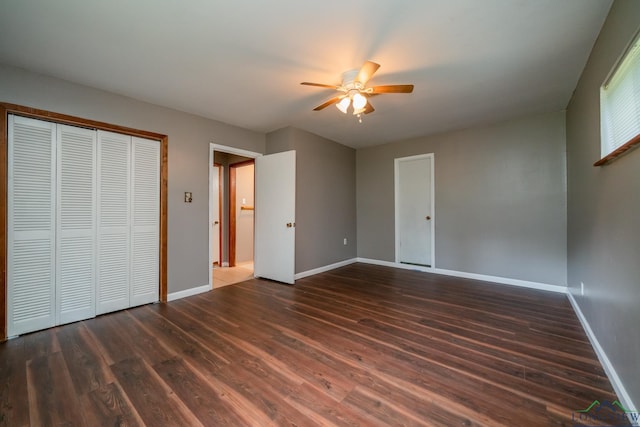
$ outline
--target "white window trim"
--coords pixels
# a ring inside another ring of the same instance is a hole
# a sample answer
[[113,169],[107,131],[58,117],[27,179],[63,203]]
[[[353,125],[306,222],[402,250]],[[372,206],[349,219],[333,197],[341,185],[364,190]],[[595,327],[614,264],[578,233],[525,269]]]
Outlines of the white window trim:
[[[640,145],[640,99],[636,94],[640,89],[640,31],[634,35],[631,42],[617,61],[600,88],[600,99],[601,159],[593,165],[599,166],[609,162],[636,146]],[[610,93],[610,84],[620,76],[620,72],[624,73],[624,78],[617,82],[617,89],[622,87],[621,91]],[[611,114],[615,108],[616,115]],[[612,98],[618,103],[611,102]],[[621,98],[626,95],[626,99]]]

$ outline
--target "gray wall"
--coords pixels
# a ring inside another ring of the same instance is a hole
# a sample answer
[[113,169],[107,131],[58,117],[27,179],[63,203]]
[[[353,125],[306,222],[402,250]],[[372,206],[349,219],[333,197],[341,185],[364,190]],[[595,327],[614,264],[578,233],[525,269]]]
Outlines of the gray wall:
[[[28,72],[0,64],[0,101],[12,103],[168,135],[169,139],[168,166],[169,171],[168,192],[168,293],[208,284],[208,160],[210,142],[263,153],[265,148],[265,135],[200,117],[138,101],[111,93]],[[185,204],[183,194],[186,190],[193,192],[193,203]]]
[[[266,150],[268,154],[296,149],[296,273],[302,272],[356,257],[356,196],[355,173],[355,150],[311,133],[294,128],[290,127],[267,134]],[[346,236],[349,245],[343,245],[343,240]]]
[[435,265],[437,268],[566,286],[566,194],[565,119],[563,111],[518,119],[486,127],[458,131],[357,150],[357,199],[358,257],[395,261],[394,216],[394,159],[424,153],[435,153]]
[[[567,110],[568,184],[568,277],[570,290],[636,406],[640,401],[640,342],[637,337],[640,317],[640,148],[602,167],[591,166],[600,156],[599,88],[621,54],[640,26],[640,1],[616,0],[605,23]],[[585,287],[585,295],[581,296],[580,287],[581,281]]]

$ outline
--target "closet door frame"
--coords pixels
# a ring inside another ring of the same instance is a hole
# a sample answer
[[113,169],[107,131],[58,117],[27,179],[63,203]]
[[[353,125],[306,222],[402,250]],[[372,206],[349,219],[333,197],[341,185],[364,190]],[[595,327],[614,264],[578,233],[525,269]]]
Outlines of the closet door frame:
[[0,341],[5,341],[7,337],[7,206],[8,184],[7,180],[8,164],[8,114],[44,120],[57,123],[115,132],[142,138],[160,141],[160,193],[159,250],[159,298],[162,303],[167,302],[167,253],[168,171],[167,165],[168,153],[168,136],[161,134],[111,124],[14,104],[6,103],[0,103]]

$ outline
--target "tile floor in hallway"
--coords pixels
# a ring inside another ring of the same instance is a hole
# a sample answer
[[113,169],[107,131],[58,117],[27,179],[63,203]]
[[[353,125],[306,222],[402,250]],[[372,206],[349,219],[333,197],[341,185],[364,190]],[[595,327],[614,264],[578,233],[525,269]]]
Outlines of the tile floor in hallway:
[[238,263],[233,267],[214,267],[212,280],[214,289],[247,280],[253,278],[253,261]]

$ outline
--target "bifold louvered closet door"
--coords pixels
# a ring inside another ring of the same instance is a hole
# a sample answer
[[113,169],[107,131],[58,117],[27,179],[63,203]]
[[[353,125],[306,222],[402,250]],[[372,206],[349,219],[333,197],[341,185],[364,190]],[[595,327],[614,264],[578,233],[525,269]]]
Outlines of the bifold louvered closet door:
[[12,336],[158,300],[159,256],[159,142],[108,132],[98,131],[10,115],[8,133],[8,272],[8,335]]
[[56,224],[55,219],[56,175],[56,124],[17,117],[10,115],[8,119],[8,228],[7,233],[8,257],[7,274],[8,286],[7,323],[10,336],[55,325],[55,238]]
[[129,307],[130,295],[130,248],[131,244],[130,233],[131,228],[130,217],[130,201],[131,195],[130,184],[131,136],[108,132],[98,131],[98,233],[97,246],[98,258],[97,315]]
[[92,130],[64,125],[57,125],[56,200],[56,247],[54,255],[56,259],[56,307],[57,323],[67,323],[95,316],[95,228],[96,216],[95,212],[96,196],[95,176],[96,148],[96,132]]

